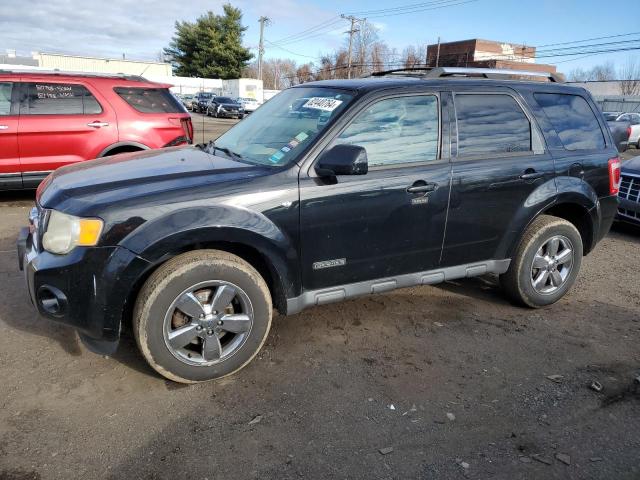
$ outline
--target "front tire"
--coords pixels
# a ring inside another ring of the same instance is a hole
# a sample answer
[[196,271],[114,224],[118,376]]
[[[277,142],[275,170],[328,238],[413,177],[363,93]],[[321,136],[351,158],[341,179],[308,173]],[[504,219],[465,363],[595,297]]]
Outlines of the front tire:
[[264,280],[252,266],[237,256],[219,250],[198,250],[177,256],[165,263],[152,274],[142,287],[135,304],[133,322],[135,338],[142,353],[151,367],[164,377],[180,383],[192,383],[220,378],[239,371],[253,359],[266,340],[272,322],[272,305],[270,293]]
[[574,283],[579,272],[583,255],[583,245],[581,235],[573,224],[563,219],[547,215],[541,215],[532,222],[525,232],[507,272],[500,277],[501,285],[509,297],[517,303],[533,308],[537,308],[553,304],[565,295]]

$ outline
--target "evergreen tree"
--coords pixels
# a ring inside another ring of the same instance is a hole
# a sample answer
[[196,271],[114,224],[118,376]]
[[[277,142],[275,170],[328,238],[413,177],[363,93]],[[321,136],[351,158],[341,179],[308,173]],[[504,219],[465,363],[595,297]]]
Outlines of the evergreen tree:
[[176,32],[169,46],[163,50],[173,63],[175,74],[179,76],[228,79],[239,78],[242,70],[253,56],[248,49],[243,47],[242,42],[243,33],[248,29],[241,24],[242,14],[240,10],[226,3],[223,7],[223,15],[217,15],[210,11],[197,19],[194,23],[184,21],[175,23]]

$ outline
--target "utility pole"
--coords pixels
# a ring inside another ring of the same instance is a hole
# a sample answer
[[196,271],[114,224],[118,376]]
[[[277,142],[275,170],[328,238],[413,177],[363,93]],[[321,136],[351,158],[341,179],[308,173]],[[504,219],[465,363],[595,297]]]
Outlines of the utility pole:
[[345,32],[349,34],[348,60],[348,78],[351,79],[352,54],[353,42],[353,35],[360,30],[355,28],[355,23],[361,20],[351,15],[347,16],[342,13],[341,18],[351,21],[351,26],[349,31]]
[[437,48],[436,60],[435,67],[438,67],[439,65],[440,48],[441,40],[440,42],[440,37],[438,37]]
[[263,66],[264,44],[264,30],[265,24],[268,26],[270,22],[269,18],[265,16],[261,16],[259,19],[260,27],[260,36],[258,52],[258,79],[261,80],[263,79]]
[[361,20],[360,37],[360,66],[361,64],[360,70],[362,76],[364,73],[364,65],[366,61],[365,42],[366,26],[366,18]]

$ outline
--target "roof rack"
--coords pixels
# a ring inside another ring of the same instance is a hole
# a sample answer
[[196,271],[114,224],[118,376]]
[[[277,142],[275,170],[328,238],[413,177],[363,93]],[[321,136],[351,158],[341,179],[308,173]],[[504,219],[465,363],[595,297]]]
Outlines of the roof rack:
[[132,81],[147,82],[148,80],[141,76],[137,75],[132,75],[121,73],[99,73],[87,72],[67,71],[63,71],[56,69],[52,70],[38,69],[0,69],[0,74],[23,74],[36,75],[41,74],[48,75],[71,76],[94,77],[119,78]]
[[450,77],[476,77],[497,79],[506,76],[521,76],[545,78],[554,83],[564,83],[564,76],[561,74],[546,72],[523,70],[481,68],[459,67],[414,67],[410,68],[396,69],[379,72],[374,72],[370,76],[376,77],[401,74],[410,76],[416,75],[424,79],[430,79]]

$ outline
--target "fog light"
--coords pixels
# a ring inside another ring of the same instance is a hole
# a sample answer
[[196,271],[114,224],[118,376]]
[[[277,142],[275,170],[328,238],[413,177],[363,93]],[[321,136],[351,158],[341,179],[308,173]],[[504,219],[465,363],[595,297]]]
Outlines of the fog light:
[[52,286],[44,285],[39,288],[37,294],[37,301],[42,310],[48,314],[57,317],[62,317],[66,312],[68,303],[65,294],[60,290]]

